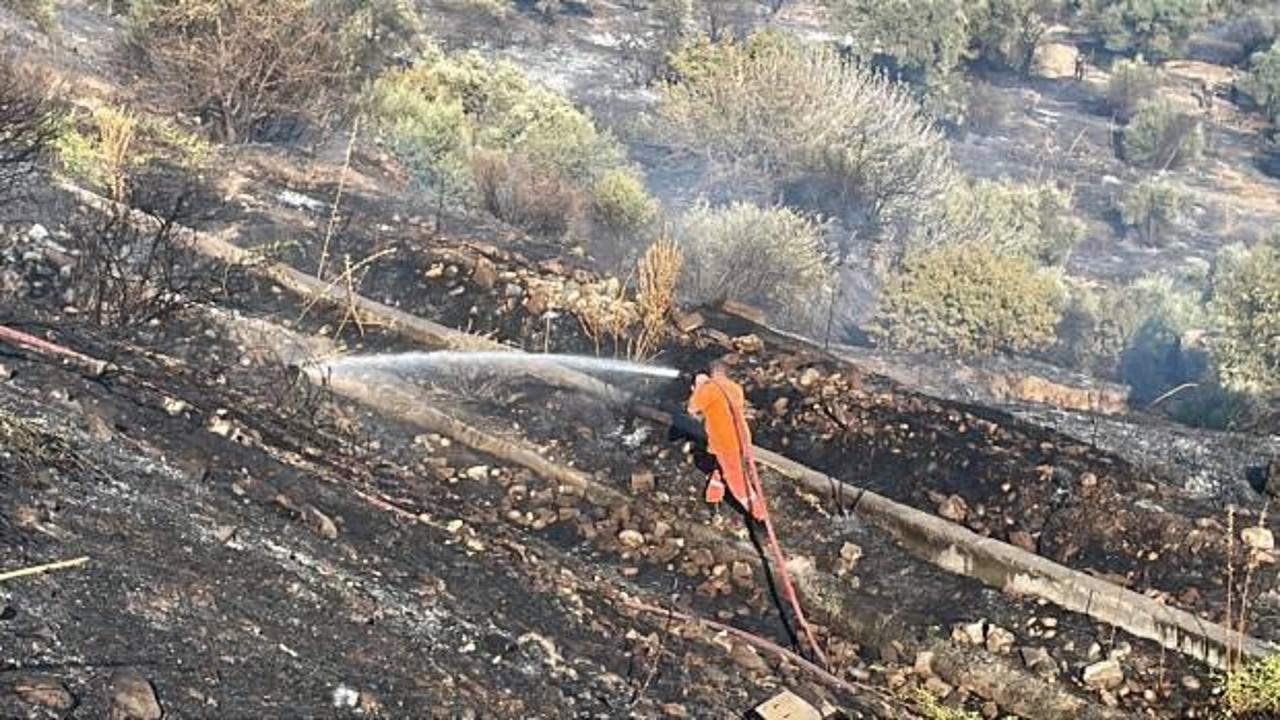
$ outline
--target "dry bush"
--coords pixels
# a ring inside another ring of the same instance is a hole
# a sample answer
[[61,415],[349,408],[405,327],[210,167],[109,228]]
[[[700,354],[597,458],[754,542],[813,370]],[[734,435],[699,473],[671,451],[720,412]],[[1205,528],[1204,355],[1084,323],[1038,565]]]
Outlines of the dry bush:
[[131,112],[120,110],[107,106],[95,113],[95,119],[98,127],[101,157],[107,185],[111,198],[119,202],[124,200],[127,186],[130,165],[132,160],[131,151],[137,128],[137,119]]
[[[92,322],[109,327],[123,327],[166,321],[191,304],[208,299],[214,292],[214,274],[200,266],[198,255],[191,246],[192,238],[184,224],[191,216],[189,201],[192,191],[178,183],[176,190],[170,184],[141,181],[127,185],[123,202],[104,212],[87,210],[73,221],[68,245],[75,258],[69,281],[71,302]],[[137,208],[153,216],[153,220],[139,219],[130,208]]]
[[671,60],[679,81],[664,84],[657,110],[662,131],[677,146],[720,162],[750,164],[767,176],[784,181],[815,176],[830,184],[833,206],[857,208],[873,233],[891,242],[895,256],[912,229],[937,220],[937,200],[953,182],[954,173],[944,136],[924,118],[909,91],[868,69],[845,61],[833,51],[805,46],[792,37],[768,32],[758,33],[742,43],[692,44]]
[[719,209],[699,203],[682,218],[681,237],[687,260],[682,279],[684,291],[694,302],[741,301],[763,308],[784,321],[804,321],[834,278],[824,226],[783,207],[762,207],[747,203],[736,203]]
[[472,178],[478,195],[485,209],[497,218],[530,232],[555,237],[563,237],[576,230],[584,218],[585,200],[583,192],[554,171],[538,171],[524,158],[499,152],[477,151],[471,159]]
[[965,105],[964,128],[982,135],[990,135],[1002,129],[1014,106],[1010,98],[1004,93],[982,80],[970,81],[967,99]]
[[21,66],[12,54],[0,54],[0,200],[10,195],[20,181],[36,167],[36,163],[49,151],[58,135],[64,112],[57,98],[55,87],[45,78]]
[[8,4],[20,15],[34,22],[40,31],[50,35],[57,31],[58,25],[54,0],[8,0]]
[[340,40],[338,20],[323,14],[311,0],[148,0],[134,4],[130,13],[131,46],[146,68],[186,109],[213,123],[224,142],[235,142],[259,135],[286,118],[310,118],[351,76],[348,54]]
[[603,342],[607,339],[612,341],[616,353],[623,347],[624,341],[639,318],[637,305],[625,298],[625,285],[616,278],[610,278],[584,286],[567,303],[567,308],[579,321],[584,331],[594,342],[596,355],[600,353]]
[[635,302],[639,309],[640,328],[632,348],[632,356],[636,358],[648,358],[665,337],[669,313],[676,307],[676,291],[683,265],[683,253],[671,238],[664,236],[652,244],[641,258],[637,266],[638,282]]

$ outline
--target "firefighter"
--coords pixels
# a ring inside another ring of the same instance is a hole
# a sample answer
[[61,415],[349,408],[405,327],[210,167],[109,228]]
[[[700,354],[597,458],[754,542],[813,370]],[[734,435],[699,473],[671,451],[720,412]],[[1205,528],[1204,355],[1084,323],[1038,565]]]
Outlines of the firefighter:
[[712,472],[705,490],[705,500],[713,505],[723,501],[726,486],[736,501],[758,522],[766,518],[766,507],[748,473],[747,454],[751,445],[751,434],[745,418],[745,393],[740,385],[728,378],[723,365],[717,364],[712,366],[709,373],[700,373],[696,376],[687,408],[689,414],[702,419],[706,433],[708,450],[715,458],[717,466]]

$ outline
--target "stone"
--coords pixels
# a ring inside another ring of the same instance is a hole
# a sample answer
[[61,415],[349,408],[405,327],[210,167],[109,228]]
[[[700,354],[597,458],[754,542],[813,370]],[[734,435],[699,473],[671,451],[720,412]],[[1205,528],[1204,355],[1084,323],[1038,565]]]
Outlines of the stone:
[[48,239],[50,235],[49,231],[42,225],[37,223],[32,225],[26,234],[29,241],[40,243]]
[[808,388],[816,384],[822,377],[822,373],[816,368],[811,367],[804,370],[801,374],[798,381],[801,387]]
[[672,703],[662,704],[662,710],[665,717],[672,718],[682,719],[691,717],[688,711],[683,704]]
[[1014,635],[1009,631],[1003,628],[996,626],[991,626],[986,633],[985,645],[988,651],[994,654],[1007,654],[1011,651],[1016,639]]
[[1082,487],[1089,488],[1095,487],[1097,485],[1098,479],[1094,473],[1090,472],[1085,472],[1081,474],[1079,481]]
[[492,289],[498,281],[497,271],[492,262],[484,258],[479,258],[476,262],[472,274],[472,279],[477,285],[486,290]]
[[1044,676],[1056,674],[1058,667],[1056,662],[1047,650],[1041,647],[1023,647],[1019,649],[1019,654],[1026,667],[1036,673]]
[[160,720],[162,712],[153,687],[147,679],[134,672],[121,672],[113,675],[108,682],[108,693],[110,709],[108,716],[110,720]]
[[1028,552],[1033,553],[1037,553],[1037,544],[1035,539],[1029,532],[1018,530],[1020,531],[1014,531],[1009,534],[1009,539],[1010,543]]
[[1124,683],[1124,673],[1118,660],[1109,659],[1094,663],[1085,667],[1082,674],[1082,681],[1087,687],[1097,690],[1117,688]]
[[982,717],[986,720],[995,720],[999,717],[1000,711],[998,704],[994,702],[988,701],[982,705],[981,710]]
[[739,352],[746,354],[758,354],[764,350],[764,344],[763,340],[753,333],[733,338],[733,348]]
[[950,495],[941,502],[938,508],[938,515],[954,522],[963,522],[968,513],[968,509],[967,504],[963,498],[957,495]]
[[950,696],[954,689],[953,687],[937,677],[929,677],[924,684],[925,690],[938,699],[942,700]]
[[1241,539],[1245,545],[1255,550],[1263,552],[1268,552],[1275,549],[1275,543],[1273,534],[1268,528],[1252,526],[1244,528],[1241,532]]
[[743,561],[734,561],[732,564],[732,576],[737,580],[744,583],[749,583],[753,577],[753,572],[750,564]]
[[631,549],[635,549],[644,545],[644,536],[638,531],[628,529],[620,532],[617,537],[620,544],[625,547]]
[[1280,456],[1270,460],[1265,471],[1264,487],[1264,492],[1272,496],[1280,496]]
[[706,322],[704,316],[697,312],[693,312],[685,313],[677,312],[675,316],[675,325],[678,330],[683,333],[690,333],[704,326]]
[[859,545],[849,542],[845,542],[842,546],[839,555],[836,574],[839,576],[843,576],[852,570],[860,559],[863,553],[862,549]]
[[480,465],[469,467],[465,472],[465,476],[469,479],[476,481],[481,481],[486,479],[489,474],[489,470],[488,466]]
[[985,629],[986,623],[984,619],[976,622],[957,626],[953,632],[953,638],[960,642],[965,642],[975,645],[982,645],[985,641],[986,633]]
[[1203,687],[1202,681],[1194,676],[1189,675],[1185,675],[1180,680],[1182,687],[1189,692],[1198,692]]
[[935,655],[932,651],[921,651],[916,656],[913,667],[915,673],[923,677],[929,677],[933,675],[933,663]]
[[652,492],[656,486],[656,482],[654,473],[648,470],[632,472],[630,480],[632,493],[639,494],[644,494]]
[[62,683],[52,679],[42,678],[19,678],[12,686],[12,692],[23,703],[60,711],[68,711],[75,707],[76,703],[75,699]]
[[337,525],[333,519],[313,506],[307,506],[308,518],[313,528],[323,537],[328,540],[336,540],[339,535],[339,530]]
[[769,667],[754,648],[744,643],[735,643],[730,653],[730,658],[738,665],[747,671],[765,673],[769,673]]
[[774,414],[781,416],[786,414],[790,401],[786,396],[781,396],[774,401],[772,407]]
[[759,720],[823,720],[823,714],[809,702],[789,690],[783,691],[752,709],[753,717]]

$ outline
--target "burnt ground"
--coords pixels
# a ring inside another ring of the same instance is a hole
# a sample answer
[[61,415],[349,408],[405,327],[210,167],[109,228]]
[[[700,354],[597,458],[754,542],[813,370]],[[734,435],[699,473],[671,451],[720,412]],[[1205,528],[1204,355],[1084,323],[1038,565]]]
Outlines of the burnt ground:
[[[724,620],[784,643],[788,639],[759,567],[674,529],[699,524],[743,539],[738,517],[727,509],[716,518],[700,499],[702,476],[681,441],[575,398],[484,376],[434,384],[440,406],[498,434],[529,441],[624,492],[637,470],[653,471],[656,488],[625,503],[600,503],[295,385],[281,363],[236,343],[194,309],[169,326],[101,330],[62,313],[56,273],[34,259],[19,268],[50,286],[9,308],[8,320],[119,365],[121,372],[94,380],[15,351],[2,361],[14,375],[2,387],[3,407],[38,439],[6,444],[3,540],[12,567],[87,553],[87,567],[5,585],[6,681],[11,689],[50,678],[77,703],[70,716],[98,717],[112,673],[135,670],[151,681],[170,717],[462,714],[484,707],[503,717],[610,717],[685,712],[694,717],[736,716],[783,685],[810,691],[810,679],[715,636],[629,614],[620,605],[628,595]],[[991,411],[925,398],[729,318],[712,316],[712,326],[669,343],[658,359],[690,371],[717,357],[735,362],[757,408],[760,442],[842,478],[932,511],[937,493],[960,495],[972,510],[974,527],[1006,540],[1015,527],[1035,534],[1040,552],[1078,567],[1088,566],[1212,616],[1220,610],[1221,532],[1190,525],[1213,513],[1106,454]],[[1170,716],[1208,701],[1180,684],[1205,670],[1083,619],[940,572],[826,502],[768,474],[781,537],[789,552],[833,572],[846,542],[860,546],[863,557],[845,578],[852,602],[891,613],[904,637],[947,639],[954,625],[983,620],[1013,632],[1016,646],[1048,650],[1064,688],[1076,687],[1079,669],[1110,649],[1124,657],[1128,684],[1110,699],[1131,709]],[[405,222],[393,261],[375,264],[364,285],[415,313],[532,349],[589,352],[593,346],[570,316],[545,324],[508,288],[533,276],[560,283],[590,281],[584,268],[436,238]],[[408,349],[406,342],[377,326],[358,327],[233,269],[216,304],[293,326],[304,333],[335,334],[367,350]],[[909,681],[911,658],[845,640],[840,621],[818,600],[811,611],[839,672],[867,686],[866,696],[827,698],[874,712],[878,695]],[[678,409],[686,388],[680,382],[634,387],[655,405]],[[764,338],[765,350],[747,355],[726,351],[724,339],[751,329]],[[68,714],[37,707],[11,691],[7,712],[38,717]],[[476,284],[472,269],[481,255],[497,269],[497,284]],[[1165,518],[1123,499],[1145,494],[1166,504]],[[1100,479],[1088,492],[1060,487],[1090,471]],[[644,534],[642,547],[622,546],[618,535],[629,528]],[[335,694],[356,698],[356,709],[334,708]],[[357,493],[391,502],[408,515],[392,513]],[[982,704],[961,688],[950,701]],[[344,252],[368,252],[354,234]],[[1159,562],[1141,559],[1158,547]]]

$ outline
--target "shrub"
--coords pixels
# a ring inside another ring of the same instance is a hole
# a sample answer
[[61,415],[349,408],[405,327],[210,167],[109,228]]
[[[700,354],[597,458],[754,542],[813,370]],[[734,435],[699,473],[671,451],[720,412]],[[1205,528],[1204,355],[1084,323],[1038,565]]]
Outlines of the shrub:
[[714,208],[704,203],[689,210],[682,219],[681,242],[686,257],[683,285],[688,296],[698,303],[732,300],[753,304],[786,320],[797,320],[803,317],[833,278],[833,270],[826,249],[823,226],[784,207],[765,208],[745,202]]
[[24,177],[29,174],[52,147],[63,123],[64,112],[54,87],[45,77],[19,65],[15,57],[6,53],[0,53],[0,201],[10,196]]
[[1247,88],[1254,98],[1265,110],[1272,122],[1280,122],[1280,42],[1276,42],[1265,52],[1254,53],[1250,61],[1250,70],[1247,80]]
[[918,105],[897,85],[864,68],[844,62],[832,50],[802,47],[796,40],[774,33],[760,33],[741,43],[702,44],[679,65],[679,81],[664,83],[657,111],[660,127],[670,143],[726,164],[742,164],[768,176],[782,178],[818,177],[830,184],[833,203],[843,209],[851,199],[865,216],[869,229],[894,242],[894,253],[914,227],[937,220],[936,198],[946,192],[954,175],[944,137],[921,116]]
[[683,254],[677,245],[668,237],[664,236],[655,241],[644,253],[637,265],[637,278],[636,305],[639,311],[640,329],[632,348],[632,356],[638,358],[649,357],[666,336],[668,316],[676,305],[676,291],[683,267]]
[[902,268],[887,277],[877,305],[871,334],[882,344],[902,349],[973,355],[990,354],[999,351],[1024,351],[1044,348],[1053,342],[1058,315],[1059,284],[1055,277],[1037,268],[1031,259],[999,253],[989,242],[961,242],[909,254]]
[[1169,58],[1179,51],[1191,33],[1202,25],[1208,16],[1205,0],[1092,0],[1090,11],[1093,29],[1100,35],[1109,49],[1117,52],[1138,53],[1157,59]]
[[965,101],[964,128],[983,135],[993,134],[1003,126],[1014,106],[1009,97],[983,80],[974,80],[969,83],[968,96]]
[[230,143],[263,135],[275,125],[290,119],[308,119],[325,106],[325,101],[348,83],[354,70],[348,48],[343,46],[341,19],[325,12],[335,6],[304,0],[139,0],[132,5],[129,18],[130,45],[150,73],[189,111],[213,123],[222,139]]
[[1132,164],[1144,167],[1162,169],[1181,167],[1198,158],[1203,151],[1205,143],[1204,131],[1199,119],[1178,109],[1174,103],[1166,98],[1158,98],[1142,105],[1124,130],[1123,145],[1125,159]]
[[615,168],[604,173],[592,188],[594,217],[616,237],[640,235],[655,222],[659,214],[657,202],[649,195],[643,183],[633,170],[622,168]]
[[9,0],[8,4],[16,13],[34,22],[38,29],[45,34],[52,35],[57,31],[58,27],[56,11],[54,0]]
[[1262,242],[1249,249],[1238,246],[1230,246],[1219,253],[1212,276],[1212,297],[1210,307],[1220,332],[1214,349],[1223,383],[1229,388],[1251,391],[1280,389],[1280,345],[1276,340],[1280,335],[1280,247],[1275,243]]
[[1130,187],[1120,200],[1119,209],[1122,221],[1136,232],[1143,243],[1149,245],[1163,245],[1165,234],[1182,220],[1186,196],[1177,188],[1163,179],[1150,178]]
[[1226,675],[1222,683],[1221,704],[1230,717],[1253,717],[1274,716],[1280,713],[1280,655],[1272,655],[1230,671]]
[[912,69],[922,78],[941,78],[951,75],[969,54],[971,33],[969,15],[966,11],[966,0],[833,0],[832,10],[837,32],[851,34],[856,47],[882,52],[890,56],[902,67]]
[[1117,118],[1123,122],[1128,122],[1133,116],[1140,106],[1154,98],[1158,92],[1161,81],[1160,71],[1139,58],[1132,60],[1120,59],[1112,65],[1106,91],[1106,97],[1108,104]]
[[[552,207],[570,213],[557,223],[569,228],[580,215],[583,200],[611,171],[625,172],[623,148],[610,136],[598,130],[589,116],[575,108],[567,98],[529,80],[519,68],[507,62],[490,62],[474,52],[448,55],[432,47],[422,63],[412,68],[387,72],[374,83],[369,105],[378,129],[426,187],[436,192],[440,209],[448,198],[467,196],[471,187],[480,181],[480,202],[489,210],[507,217],[524,216],[537,227],[547,228]],[[530,216],[523,213],[533,202],[544,208]],[[471,162],[474,153],[486,153]]]
[[980,240],[989,244],[1000,253],[1024,256],[1042,265],[1059,265],[1064,263],[1083,235],[1084,224],[1072,214],[1072,196],[1051,183],[1025,184],[1005,180],[997,181],[980,180],[972,183],[957,185],[946,199],[945,234],[939,239],[947,242]]
[[583,193],[556,172],[537,168],[521,156],[481,150],[474,153],[471,162],[471,174],[474,186],[485,209],[497,218],[532,233],[558,237],[566,236],[582,219],[584,212]]

